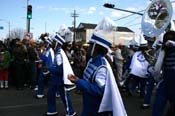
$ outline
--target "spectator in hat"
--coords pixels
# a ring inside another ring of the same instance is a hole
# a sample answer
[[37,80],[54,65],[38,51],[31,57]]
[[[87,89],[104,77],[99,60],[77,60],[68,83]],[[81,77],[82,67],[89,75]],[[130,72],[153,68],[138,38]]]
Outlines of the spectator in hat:
[[122,84],[121,84],[123,80],[122,76],[123,74],[123,68],[124,58],[122,54],[122,50],[121,46],[123,45],[120,44],[116,46],[116,48],[114,52],[114,58],[116,70],[116,75],[117,73],[116,78],[117,83],[118,81],[119,86],[122,86]]
[[45,116],[54,116],[58,115],[58,113],[56,107],[56,102],[55,95],[59,90],[60,97],[65,107],[66,111],[66,116],[75,116],[76,114],[76,112],[75,112],[71,102],[71,99],[68,92],[65,87],[65,85],[75,85],[69,81],[68,78],[67,79],[69,73],[73,74],[73,72],[68,60],[68,59],[65,53],[61,48],[65,41],[59,34],[55,35],[53,39],[54,41],[53,45],[55,46],[54,64],[48,67],[51,74],[52,74],[50,78],[50,83],[47,95],[47,100],[48,110]]
[[91,38],[89,43],[90,45],[87,54],[89,54],[91,57],[88,62],[83,75],[83,79],[81,79],[75,75],[69,75],[69,79],[78,86],[77,87],[77,88],[83,91],[83,110],[81,114],[81,116],[107,116],[111,114],[113,114],[113,116],[127,116],[125,109],[123,105],[122,99],[119,92],[113,73],[111,67],[109,63],[105,57],[112,44],[110,42],[100,35],[96,33],[94,33]]
[[30,39],[29,44],[27,48],[28,53],[29,65],[29,78],[30,76],[29,81],[29,86],[31,89],[35,89],[37,84],[37,62],[36,64],[37,56],[36,46],[37,48],[37,42],[33,40],[31,40]]
[[15,77],[15,81],[16,89],[18,90],[22,90],[24,89],[25,79],[25,70],[27,69],[23,68],[26,66],[26,62],[27,56],[26,54],[27,52],[23,45],[23,44],[19,39],[17,42],[16,40],[15,46],[13,51],[14,59],[14,65],[13,70],[15,71],[14,75]]

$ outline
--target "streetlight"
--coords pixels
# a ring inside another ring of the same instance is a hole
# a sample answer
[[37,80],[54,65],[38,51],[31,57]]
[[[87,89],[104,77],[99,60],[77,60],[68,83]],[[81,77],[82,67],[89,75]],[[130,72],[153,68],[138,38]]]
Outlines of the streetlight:
[[7,23],[8,24],[9,34],[9,40],[10,38],[10,21],[8,21],[4,19],[0,19],[0,21],[3,21]]
[[109,8],[122,11],[131,13],[140,15],[144,15],[142,13],[131,11],[118,8],[117,7],[116,9],[114,4],[105,3],[103,6],[107,8]]

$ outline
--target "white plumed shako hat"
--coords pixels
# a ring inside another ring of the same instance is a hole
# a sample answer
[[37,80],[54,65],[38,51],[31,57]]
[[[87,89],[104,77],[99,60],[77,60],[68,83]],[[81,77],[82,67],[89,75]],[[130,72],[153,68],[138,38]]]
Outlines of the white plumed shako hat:
[[66,42],[65,41],[59,34],[57,34],[53,37],[53,41],[54,40],[62,45]]
[[96,33],[93,33],[89,41],[89,43],[95,43],[100,45],[108,49],[110,49],[112,45],[112,42],[105,38],[101,35]]
[[45,41],[49,44],[52,45],[53,40],[51,38],[47,38]]

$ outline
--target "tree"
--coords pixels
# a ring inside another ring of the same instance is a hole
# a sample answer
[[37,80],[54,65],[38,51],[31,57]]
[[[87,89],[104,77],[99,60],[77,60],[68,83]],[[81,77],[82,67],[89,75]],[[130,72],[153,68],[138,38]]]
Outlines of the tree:
[[[10,35],[10,39],[14,39],[18,38],[22,40],[23,39],[25,34],[25,30],[21,28],[16,28],[12,30],[11,29]],[[8,35],[7,36],[8,38]]]

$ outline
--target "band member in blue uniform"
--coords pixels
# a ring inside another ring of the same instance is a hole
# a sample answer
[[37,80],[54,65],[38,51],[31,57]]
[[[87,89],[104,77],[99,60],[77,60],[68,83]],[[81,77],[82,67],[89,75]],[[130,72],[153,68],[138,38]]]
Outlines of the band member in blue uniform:
[[43,49],[43,53],[40,54],[41,64],[42,62],[42,67],[40,71],[40,73],[38,79],[38,89],[36,97],[38,99],[44,98],[44,79],[45,81],[47,77],[45,76],[48,75],[50,73],[48,69],[49,66],[53,65],[54,59],[54,50],[52,48],[52,41],[51,39],[47,37],[48,38],[44,37],[46,38],[44,39],[46,51],[44,50]]
[[48,110],[46,114],[44,115],[49,116],[56,116],[58,113],[56,107],[56,102],[55,93],[59,91],[60,96],[63,103],[65,107],[66,111],[66,116],[75,116],[76,114],[72,105],[71,100],[69,94],[65,88],[65,84],[68,85],[74,85],[67,78],[69,73],[74,74],[70,65],[68,59],[66,55],[62,49],[61,47],[65,42],[65,40],[58,34],[53,37],[55,47],[55,51],[54,64],[51,66],[49,66],[49,70],[51,74],[50,81],[49,89],[48,92],[47,96]]
[[117,85],[110,65],[105,56],[108,52],[108,48],[109,50],[111,46],[111,42],[106,39],[102,36],[96,33],[94,33],[91,38],[89,42],[90,46],[89,47],[88,53],[91,54],[91,58],[90,58],[84,71],[83,78],[84,79],[81,79],[74,75],[69,75],[69,79],[74,83],[76,83],[77,88],[83,91],[83,110],[81,116],[106,116],[110,115],[117,116],[127,116]]
[[[168,101],[170,105],[170,106],[168,111],[166,115],[167,116],[174,116],[175,114],[175,90],[174,92],[175,84],[175,80],[174,76],[175,68],[175,31],[169,31],[167,32],[166,32],[163,38],[163,44],[162,49],[160,53],[158,58],[157,64],[162,64],[162,66],[157,68],[161,68],[162,70],[162,75],[163,79],[158,83],[158,86],[156,91],[156,95],[153,108],[152,116],[163,116],[165,107]],[[158,71],[160,72],[161,71],[157,70],[156,65],[154,68],[155,72]],[[158,59],[162,59],[163,60],[160,60]]]

